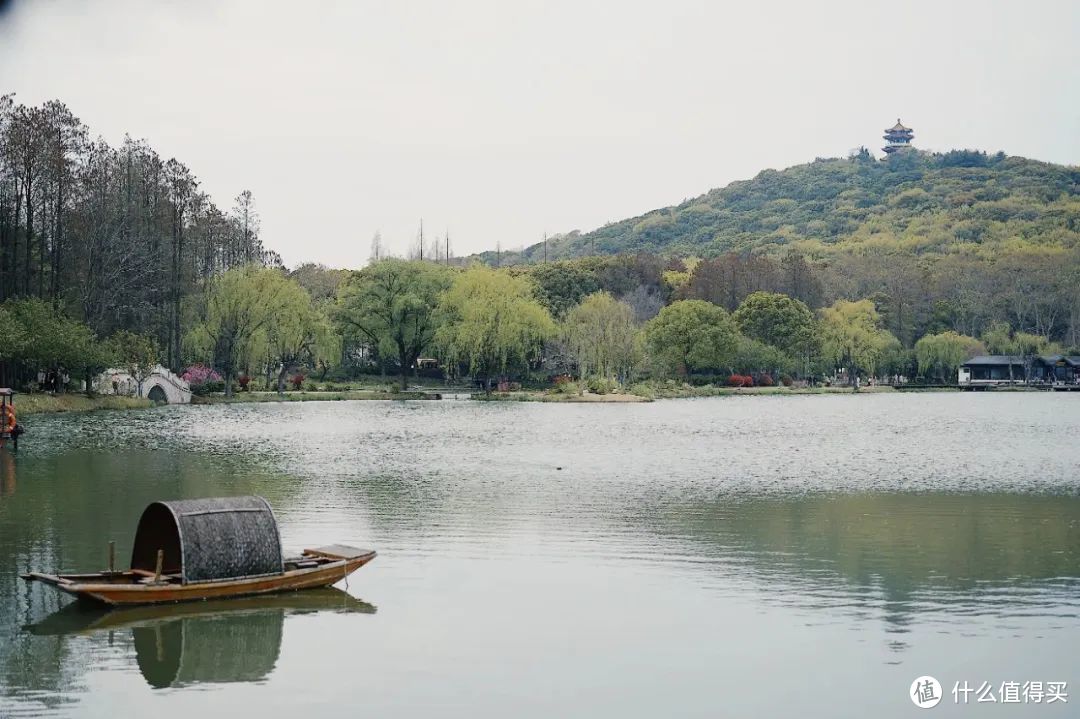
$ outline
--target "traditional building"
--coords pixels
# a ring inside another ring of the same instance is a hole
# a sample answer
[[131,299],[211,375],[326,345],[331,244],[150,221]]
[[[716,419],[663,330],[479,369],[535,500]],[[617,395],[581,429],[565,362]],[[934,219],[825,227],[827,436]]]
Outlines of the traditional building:
[[1047,355],[1039,356],[1014,356],[992,355],[974,357],[960,366],[958,374],[958,383],[962,386],[976,387],[1013,384],[1030,385],[1050,385],[1071,386],[1080,385],[1080,356]]
[[885,153],[891,154],[899,150],[911,147],[910,143],[914,136],[913,129],[903,126],[898,117],[896,125],[891,128],[886,129],[883,138],[887,141],[887,145],[882,148]]

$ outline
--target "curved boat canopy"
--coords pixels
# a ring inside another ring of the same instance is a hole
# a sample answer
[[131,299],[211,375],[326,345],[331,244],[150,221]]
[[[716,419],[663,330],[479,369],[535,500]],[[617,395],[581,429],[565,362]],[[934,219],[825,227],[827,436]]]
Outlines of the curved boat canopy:
[[156,572],[158,549],[163,551],[162,574],[179,575],[183,584],[283,574],[284,570],[279,531],[272,509],[264,498],[256,496],[232,497],[154,502],[144,510],[137,528],[132,555],[131,569]]

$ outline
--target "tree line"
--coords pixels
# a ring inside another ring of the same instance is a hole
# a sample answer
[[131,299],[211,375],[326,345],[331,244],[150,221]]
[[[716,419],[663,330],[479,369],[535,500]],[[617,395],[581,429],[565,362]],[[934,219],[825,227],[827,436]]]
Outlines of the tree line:
[[[251,191],[240,191],[231,210],[222,210],[199,188],[199,181],[180,160],[163,158],[145,141],[126,137],[118,148],[92,133],[61,101],[50,101],[36,107],[16,103],[13,95],[0,96],[0,303],[34,300],[42,301],[60,315],[84,323],[95,336],[108,337],[121,330],[147,336],[161,349],[162,362],[177,369],[183,361],[183,303],[210,278],[231,268],[249,264],[280,265],[280,258],[260,244],[258,218]],[[16,382],[35,372],[35,359],[27,355],[22,362],[7,361],[5,382]]]
[[[677,226],[707,203],[720,225],[740,228],[749,244],[712,254],[644,251],[565,258],[566,238],[552,241],[552,261],[539,261],[535,251],[492,266],[452,259],[448,237],[415,247],[409,260],[387,257],[377,235],[368,267],[353,272],[306,263],[290,271],[261,242],[253,195],[243,190],[230,211],[220,211],[180,160],[163,160],[146,142],[126,138],[118,149],[97,138],[59,101],[28,108],[7,95],[0,99],[0,364],[4,384],[32,384],[43,367],[81,378],[109,366],[146,367],[151,358],[178,372],[196,363],[218,371],[228,392],[237,378],[261,377],[264,385],[281,389],[296,371],[337,378],[373,371],[396,373],[402,387],[419,364],[437,359],[445,375],[477,378],[574,376],[604,385],[651,377],[819,378],[837,372],[851,377],[906,375],[948,380],[958,363],[980,350],[1022,354],[1080,346],[1080,241],[1074,172],[1040,163],[976,154],[877,161],[861,155],[760,175],[669,212]],[[846,213],[857,221],[830,241],[806,239],[823,214]],[[780,242],[764,217],[767,212],[796,223],[799,239]],[[609,226],[593,238],[615,236]]]

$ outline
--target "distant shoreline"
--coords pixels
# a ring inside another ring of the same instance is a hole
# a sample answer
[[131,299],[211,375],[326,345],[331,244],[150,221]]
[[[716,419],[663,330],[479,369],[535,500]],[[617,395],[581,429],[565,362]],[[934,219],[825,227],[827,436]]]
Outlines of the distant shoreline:
[[[468,388],[450,388],[450,393],[431,390],[398,391],[378,390],[318,391],[288,391],[281,395],[275,392],[238,392],[227,398],[222,395],[193,396],[191,404],[200,406],[231,404],[361,401],[427,401],[447,399],[446,394],[473,401],[488,402],[525,402],[591,404],[612,404],[645,403],[658,400],[742,396],[784,396],[959,392],[960,388],[923,386],[908,389],[882,385],[864,386],[857,390],[847,386],[789,387],[730,387],[657,384],[641,386],[641,392],[563,394],[542,390],[523,390],[485,394]],[[78,393],[57,395],[32,393],[16,395],[16,410],[21,415],[54,414],[108,410],[148,409],[159,405],[148,399],[107,395],[91,397]],[[996,391],[1034,391],[1020,388],[1010,388]]]

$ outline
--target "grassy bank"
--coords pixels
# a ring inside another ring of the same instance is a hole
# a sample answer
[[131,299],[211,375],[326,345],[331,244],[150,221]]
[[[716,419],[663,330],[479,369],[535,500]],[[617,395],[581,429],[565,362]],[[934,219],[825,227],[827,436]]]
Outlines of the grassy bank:
[[105,395],[89,397],[83,394],[64,394],[60,395],[42,394],[18,394],[15,399],[16,413],[21,416],[31,414],[69,412],[80,412],[98,410],[127,409],[139,409],[155,406],[151,399]]
[[382,390],[352,390],[348,391],[288,391],[280,395],[275,392],[239,392],[228,398],[221,395],[214,395],[202,397],[192,396],[192,404],[217,404],[281,402],[334,401],[373,400],[412,400],[435,399],[433,394],[421,392],[394,392]]

